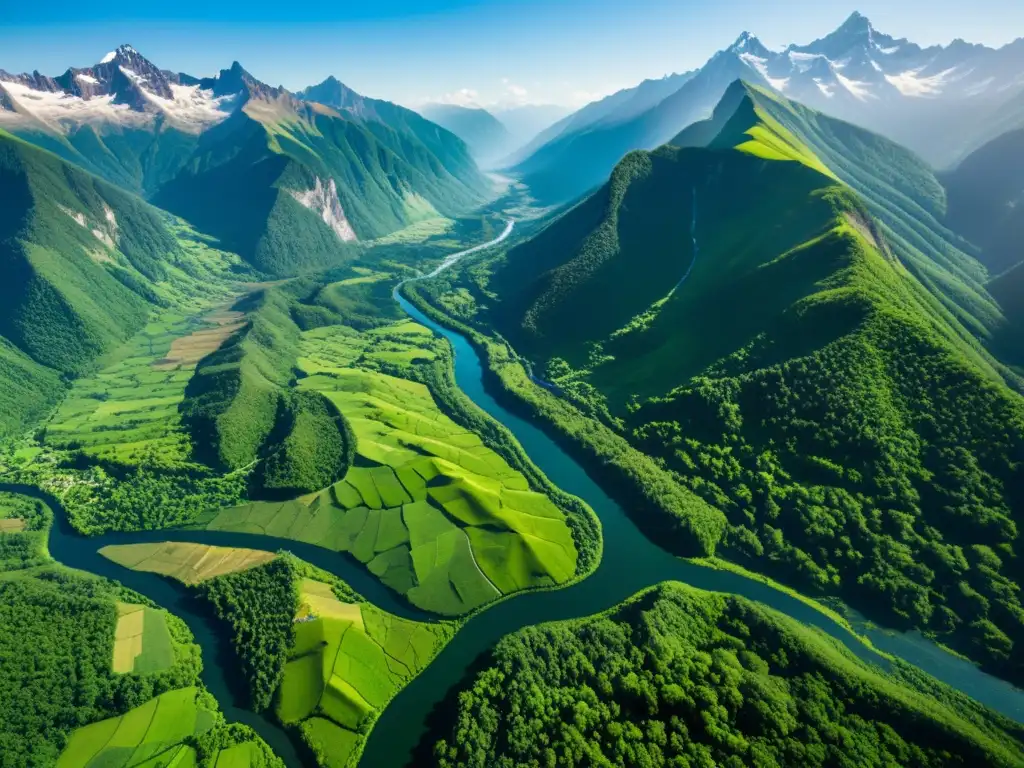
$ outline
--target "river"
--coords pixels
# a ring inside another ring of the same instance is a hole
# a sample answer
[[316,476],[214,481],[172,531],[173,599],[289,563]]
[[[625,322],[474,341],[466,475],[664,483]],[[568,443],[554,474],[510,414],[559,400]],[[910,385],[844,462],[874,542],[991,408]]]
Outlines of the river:
[[[603,557],[593,575],[566,589],[520,594],[473,616],[427,668],[397,696],[383,712],[369,737],[360,765],[369,768],[397,768],[408,765],[437,705],[462,681],[475,662],[504,635],[539,622],[581,617],[604,611],[646,587],[669,580],[757,600],[804,623],[818,627],[847,646],[858,658],[885,667],[890,663],[841,626],[799,599],[742,575],[702,567],[675,557],[649,541],[585,470],[536,425],[506,410],[485,389],[481,360],[464,336],[436,324],[400,295],[395,296],[410,317],[448,339],[454,348],[456,382],[469,398],[512,431],[534,463],[559,487],[585,500],[600,518],[603,530]],[[187,589],[164,578],[121,568],[96,553],[107,544],[173,540],[277,550],[284,548],[347,581],[357,591],[384,610],[412,619],[429,620],[369,574],[354,558],[310,545],[258,535],[185,530],[110,534],[85,540],[72,531],[61,508],[53,499],[25,486],[0,485],[0,489],[30,493],[51,503],[57,516],[48,541],[52,557],[67,565],[121,581],[185,620],[203,651],[203,683],[215,694],[227,718],[251,725],[291,767],[307,762],[280,726],[243,708],[244,682],[229,675],[230,642]],[[1024,692],[948,654],[919,636],[891,634],[864,628],[875,644],[1015,720],[1024,721]],[[491,246],[507,238],[513,229],[511,221],[503,234],[483,247]],[[469,252],[447,258],[444,269]]]

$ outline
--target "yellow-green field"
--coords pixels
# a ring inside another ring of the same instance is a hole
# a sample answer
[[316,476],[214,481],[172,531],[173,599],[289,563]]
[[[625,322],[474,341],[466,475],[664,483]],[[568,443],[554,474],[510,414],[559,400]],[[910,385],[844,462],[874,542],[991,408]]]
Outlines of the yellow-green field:
[[183,742],[212,728],[217,721],[217,714],[202,704],[198,688],[191,687],[168,692],[148,701],[119,717],[110,718],[76,729],[58,760],[56,768],[132,768],[136,766],[178,768],[197,765],[195,751]]
[[194,585],[221,575],[242,571],[273,560],[277,556],[271,552],[241,548],[221,547],[185,542],[163,542],[125,545],[111,545],[98,550],[104,557],[132,570],[156,573],[176,579],[187,585]]
[[118,612],[112,663],[112,670],[117,673],[148,673],[169,669],[174,663],[173,643],[162,611],[145,606],[119,602],[117,606]]
[[300,608],[296,618],[294,642],[279,690],[276,711],[282,722],[291,725],[300,724],[303,735],[323,766],[347,766],[353,761],[369,722],[407,682],[430,661],[451,632],[450,626],[425,624],[397,618],[365,603],[353,604],[340,601],[328,584],[305,578],[300,584]]
[[211,514],[204,523],[208,529],[261,533],[306,542],[353,554],[379,578],[421,608],[445,615],[460,615],[501,596],[524,588],[561,584],[574,576],[577,553],[562,512],[544,495],[531,491],[525,478],[478,438],[442,413],[426,385],[376,371],[372,367],[398,367],[433,358],[428,329],[414,323],[406,322],[361,333],[337,326],[304,333],[299,364],[306,376],[298,381],[300,388],[320,392],[331,400],[351,425],[357,440],[357,463],[341,481],[320,493],[283,503],[257,502]]

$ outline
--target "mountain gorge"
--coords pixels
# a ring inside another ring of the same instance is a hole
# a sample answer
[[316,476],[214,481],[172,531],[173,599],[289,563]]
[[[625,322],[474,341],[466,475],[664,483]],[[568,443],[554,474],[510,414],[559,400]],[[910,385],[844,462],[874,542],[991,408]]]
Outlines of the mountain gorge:
[[420,113],[433,122],[447,129],[464,140],[480,164],[490,167],[513,149],[513,138],[509,131],[493,114],[482,108],[468,107],[446,104],[427,104],[420,108]]
[[781,51],[772,51],[746,31],[733,44],[715,54],[699,71],[680,78],[674,89],[637,111],[632,105],[616,115],[616,101],[630,102],[625,91],[604,101],[613,108],[603,121],[545,137],[548,143],[533,147],[531,156],[519,158],[514,170],[545,199],[570,199],[602,182],[619,159],[630,149],[655,149],[691,123],[709,116],[731,82],[739,78],[769,89],[808,106],[882,134],[910,148],[935,167],[947,167],[992,137],[988,125],[997,121],[1012,128],[1018,112],[1012,106],[1024,95],[1024,42],[1018,41],[997,50],[956,40],[947,46],[922,46],[878,32],[867,18],[856,12],[837,30],[807,45],[791,45]]
[[326,103],[263,84],[236,63],[214,77],[201,79],[160,70],[129,46],[121,46],[92,68],[69,70],[58,78],[0,73],[0,127],[128,190],[143,195],[210,234],[267,275],[285,275],[343,260],[349,242],[385,235],[426,216],[456,212],[482,200],[489,190],[461,140],[405,109],[330,87],[331,80],[313,90]]

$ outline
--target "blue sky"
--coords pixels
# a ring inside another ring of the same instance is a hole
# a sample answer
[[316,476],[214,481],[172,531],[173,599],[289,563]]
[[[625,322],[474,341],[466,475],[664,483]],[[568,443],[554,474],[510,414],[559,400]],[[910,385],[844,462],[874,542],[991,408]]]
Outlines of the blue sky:
[[86,66],[120,43],[128,42],[162,68],[208,75],[237,59],[261,80],[297,89],[334,75],[361,93],[413,105],[427,100],[471,98],[481,104],[556,103],[576,106],[644,79],[697,67],[746,28],[770,46],[809,41],[837,27],[855,8],[868,16],[879,30],[923,44],[945,43],[956,37],[997,46],[1024,35],[1024,2],[1013,0],[863,0],[859,3],[824,0],[509,0],[379,0],[350,1],[226,0],[153,2],[131,0],[20,2],[0,0],[0,69],[58,74],[70,66]]

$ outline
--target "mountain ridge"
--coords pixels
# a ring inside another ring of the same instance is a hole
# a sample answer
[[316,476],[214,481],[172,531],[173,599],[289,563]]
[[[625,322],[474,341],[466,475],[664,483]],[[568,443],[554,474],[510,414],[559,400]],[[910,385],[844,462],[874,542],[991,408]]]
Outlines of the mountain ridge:
[[279,276],[337,264],[352,256],[351,243],[388,234],[426,217],[456,214],[480,203],[491,189],[459,139],[407,109],[357,94],[333,79],[299,94],[261,82],[237,62],[212,77],[196,78],[161,70],[127,44],[90,69],[69,69],[61,79],[0,74],[0,93],[11,108],[0,112],[0,126],[127,190],[141,194],[217,238],[264,273]]
[[578,196],[602,182],[616,162],[630,149],[653,149],[693,123],[708,116],[733,80],[745,79],[836,117],[852,122],[908,146],[936,166],[949,165],[978,138],[979,116],[995,115],[1024,91],[1024,38],[995,49],[954,40],[949,46],[922,46],[878,32],[864,16],[855,12],[835,31],[806,45],[791,44],[781,51],[770,50],[755,36],[745,31],[729,46],[720,50],[672,92],[642,112],[604,125],[587,123],[580,131],[567,130],[574,116],[563,121],[560,133],[544,134],[545,142],[531,145],[529,157],[516,156],[511,170],[545,199],[564,200]]

